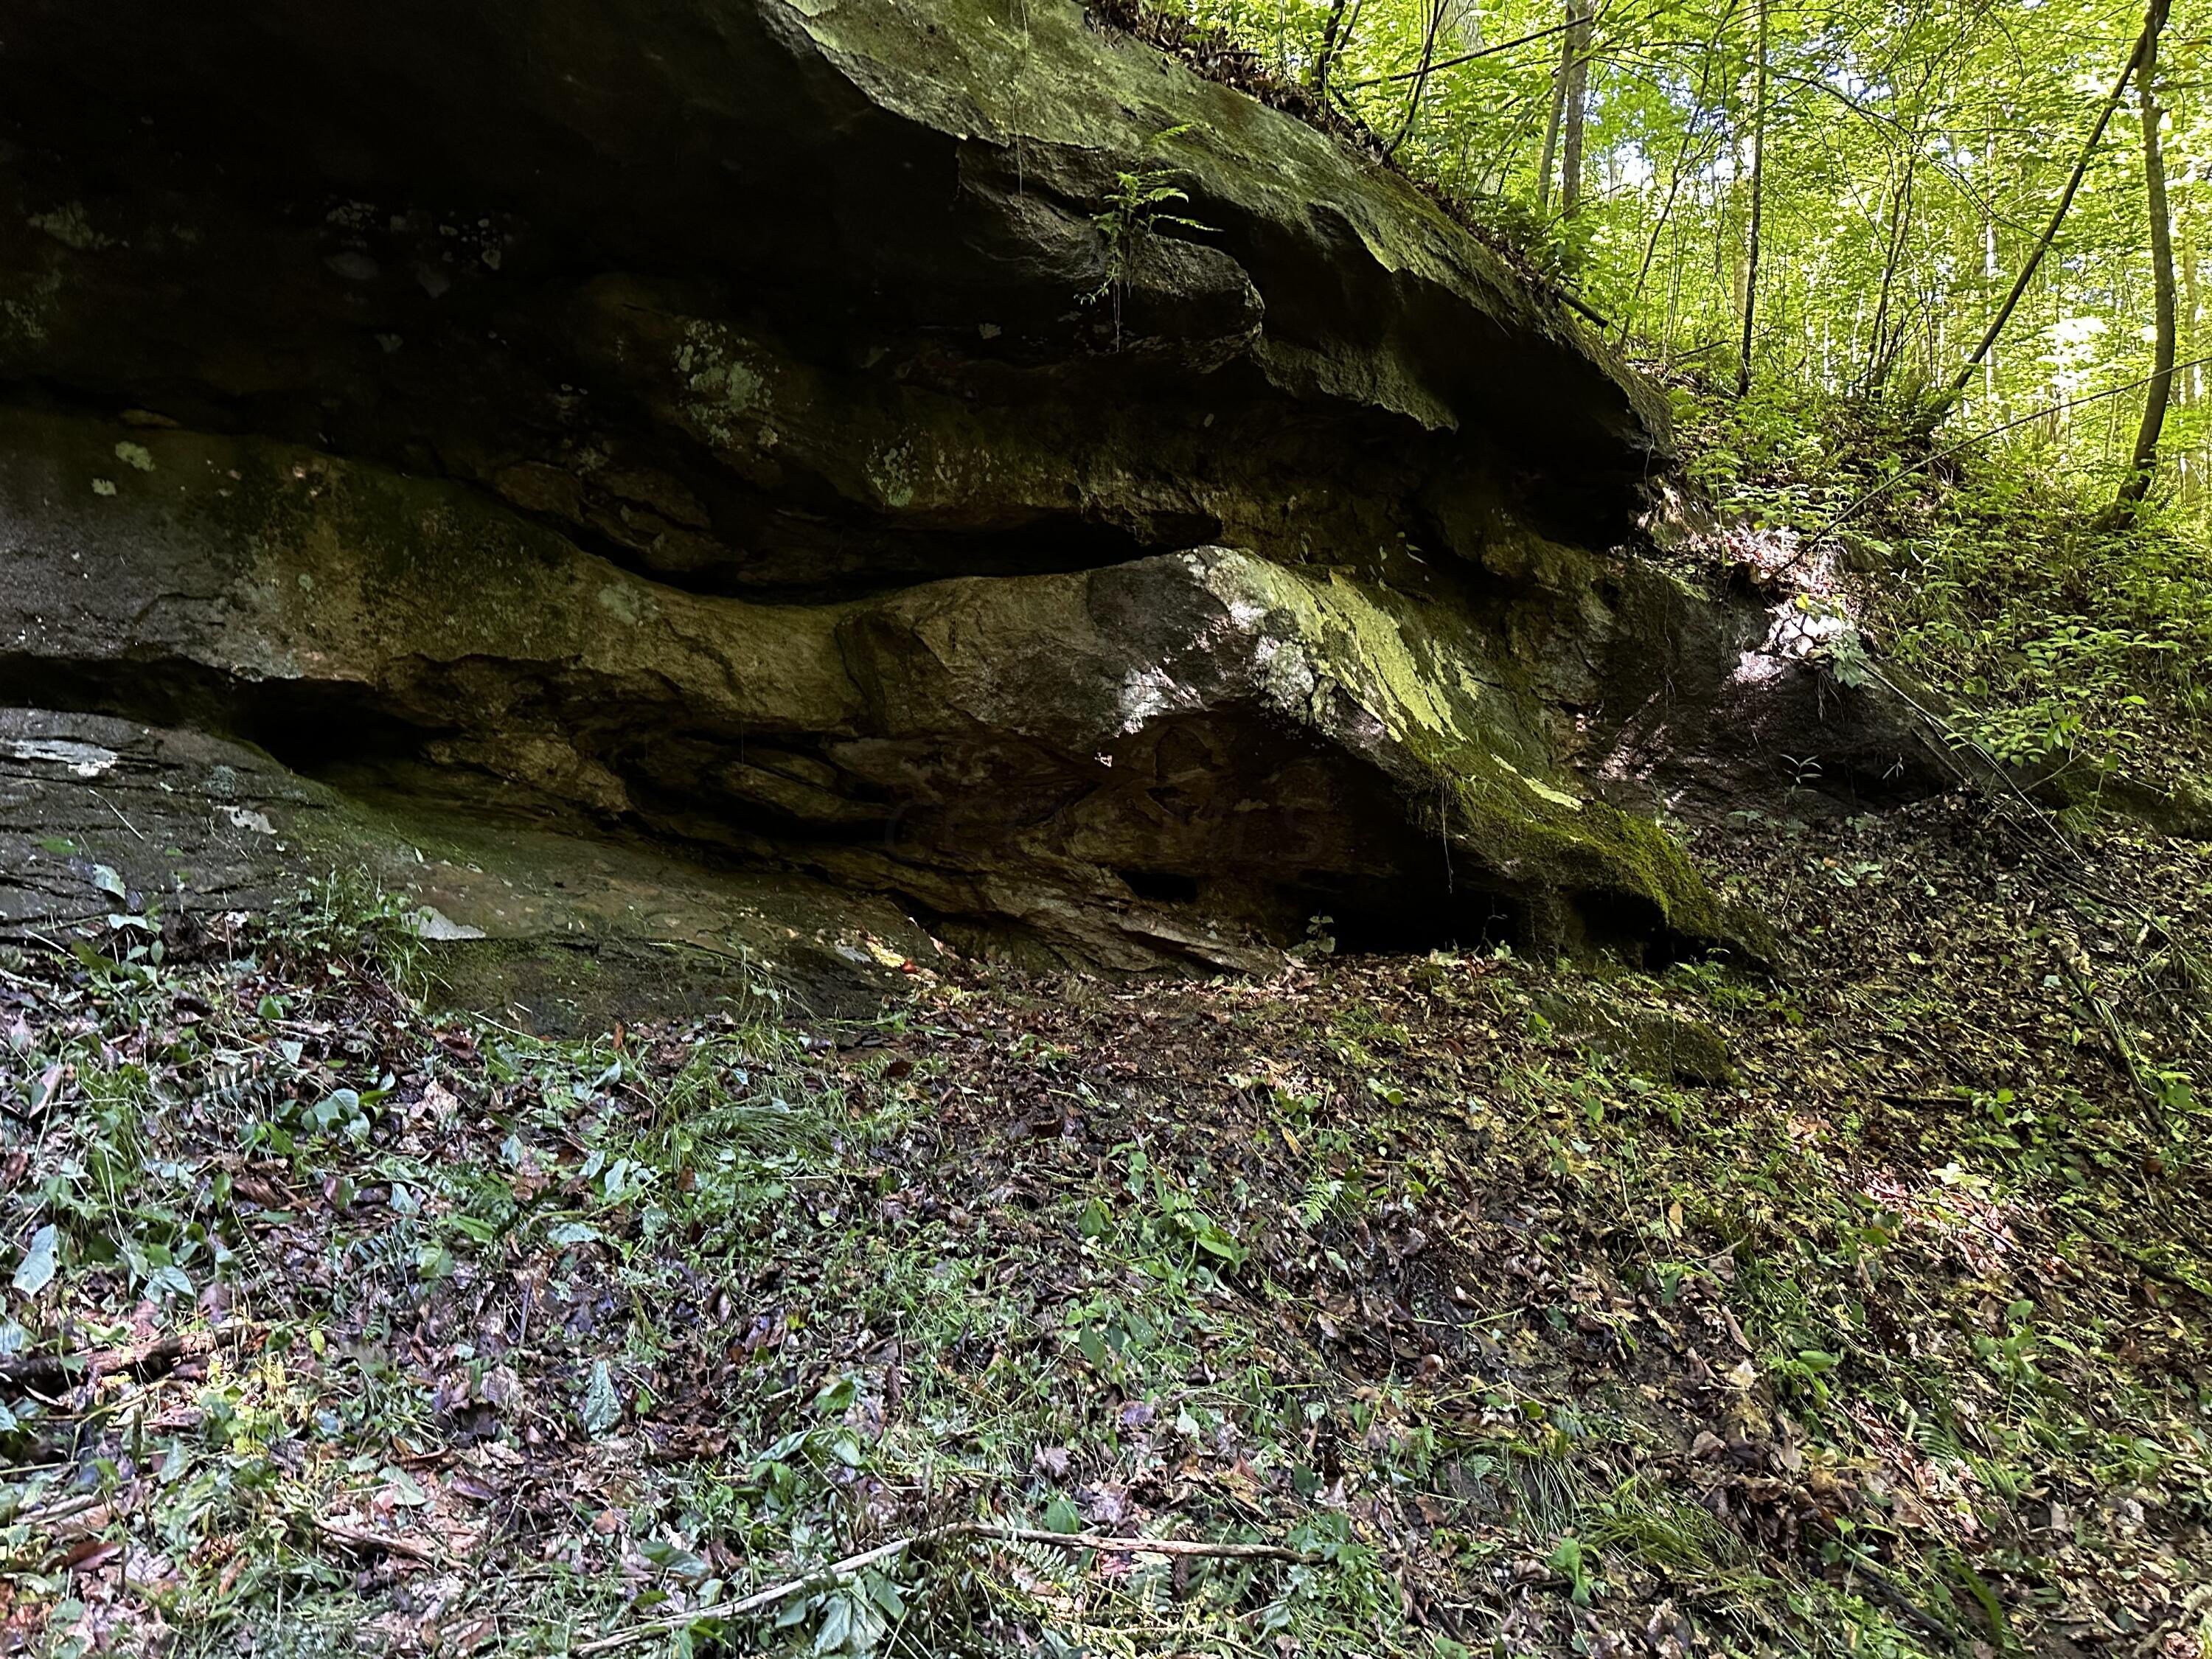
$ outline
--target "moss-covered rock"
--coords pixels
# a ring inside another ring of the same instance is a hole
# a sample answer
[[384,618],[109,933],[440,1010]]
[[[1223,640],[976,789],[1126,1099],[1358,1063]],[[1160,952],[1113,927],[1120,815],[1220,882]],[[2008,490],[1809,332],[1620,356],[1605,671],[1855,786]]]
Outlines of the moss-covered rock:
[[1623,1005],[1595,992],[1559,988],[1538,996],[1534,1011],[1549,1034],[1562,1041],[1611,1056],[1634,1073],[1656,1082],[1732,1087],[1739,1078],[1725,1038],[1712,1025],[1667,1010]]
[[[15,700],[246,738],[339,795],[623,837],[892,899],[938,927],[1059,960],[1255,965],[1323,914],[1346,942],[1410,945],[1502,934],[1559,947],[1743,937],[1638,802],[1571,763],[1614,709],[1643,611],[1619,603],[1638,481],[1665,444],[1661,406],[1595,342],[1399,177],[1055,0],[593,0],[487,11],[259,0],[190,23],[151,6],[94,25],[72,8],[34,7],[10,29],[0,88],[31,142],[0,155],[0,496],[11,579],[0,587],[0,690]],[[1183,191],[1182,214],[1109,231],[1104,208],[1133,179]]]
[[1403,930],[1428,911],[1432,932],[1557,930],[1570,910],[1601,937],[1725,934],[1702,883],[1657,829],[1593,798],[1552,764],[1544,738],[1468,618],[1372,584],[1212,546],[1066,574],[957,578],[873,598],[774,606],[651,584],[466,490],[282,446],[162,429],[125,439],[99,422],[18,412],[0,419],[0,494],[28,504],[0,623],[94,686],[196,701],[202,717],[253,732],[301,766],[414,781],[432,766],[446,787],[521,810],[635,824],[896,892],[935,914],[1004,918],[1075,953],[1134,966],[1168,951],[1234,964],[1334,906]]

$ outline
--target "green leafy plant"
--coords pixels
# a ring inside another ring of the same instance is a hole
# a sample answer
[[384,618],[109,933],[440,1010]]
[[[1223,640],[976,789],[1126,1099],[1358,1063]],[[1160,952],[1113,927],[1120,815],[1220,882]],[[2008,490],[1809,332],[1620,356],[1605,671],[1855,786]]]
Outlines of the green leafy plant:
[[[1188,194],[1176,184],[1172,168],[1148,167],[1115,172],[1114,185],[1104,194],[1101,209],[1091,216],[1104,244],[1103,275],[1089,299],[1110,301],[1117,346],[1120,340],[1123,302],[1136,267],[1150,243],[1166,225],[1203,233],[1212,228],[1171,209],[1189,201]],[[1149,142],[1154,148],[1186,136],[1193,129],[1187,124],[1155,133]]]

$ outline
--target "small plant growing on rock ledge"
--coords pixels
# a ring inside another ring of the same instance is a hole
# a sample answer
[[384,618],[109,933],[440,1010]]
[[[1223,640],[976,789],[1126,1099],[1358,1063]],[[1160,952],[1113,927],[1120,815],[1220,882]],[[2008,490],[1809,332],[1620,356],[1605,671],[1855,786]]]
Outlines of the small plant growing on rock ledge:
[[[1091,216],[1105,241],[1104,276],[1086,301],[1111,300],[1116,349],[1120,344],[1122,302],[1135,260],[1143,246],[1164,223],[1205,233],[1213,228],[1188,216],[1166,211],[1171,204],[1188,203],[1188,194],[1175,184],[1172,172],[1163,167],[1116,172],[1114,187],[1104,195],[1103,210]],[[1189,123],[1154,134],[1150,143],[1156,147],[1190,131]]]

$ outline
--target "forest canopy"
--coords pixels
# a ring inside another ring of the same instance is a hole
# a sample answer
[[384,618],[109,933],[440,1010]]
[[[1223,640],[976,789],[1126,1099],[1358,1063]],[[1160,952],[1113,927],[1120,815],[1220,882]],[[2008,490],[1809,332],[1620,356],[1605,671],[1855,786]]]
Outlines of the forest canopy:
[[2202,511],[2207,461],[2199,268],[2206,237],[2207,135],[2192,96],[2204,67],[2202,25],[2193,15],[2103,0],[1931,0],[1810,5],[1779,0],[1188,0],[1188,20],[1255,76],[1291,84],[1365,127],[1390,157],[1468,216],[1522,246],[1598,317],[1638,364],[1670,378],[1940,403],[1966,431],[2027,419],[2003,436],[2065,475],[2118,485],[2135,455],[2145,385],[2155,378],[2160,280],[2143,137],[2157,131],[2171,234],[2175,374],[2160,449],[2184,503]]

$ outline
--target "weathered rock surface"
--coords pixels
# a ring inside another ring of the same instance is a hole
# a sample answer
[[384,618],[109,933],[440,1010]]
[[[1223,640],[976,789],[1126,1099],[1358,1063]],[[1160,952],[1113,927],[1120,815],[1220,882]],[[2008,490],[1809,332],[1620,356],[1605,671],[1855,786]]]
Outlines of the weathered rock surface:
[[[23,0],[0,42],[0,697],[28,708],[19,743],[100,743],[137,769],[192,755],[190,794],[216,805],[203,897],[264,901],[276,881],[265,856],[225,864],[215,768],[344,836],[296,836],[319,858],[411,844],[388,827],[392,802],[559,861],[585,836],[650,837],[659,885],[788,883],[812,918],[830,890],[892,958],[912,953],[894,906],[947,936],[1129,968],[1177,958],[1249,965],[1325,913],[1352,943],[1420,945],[1498,933],[1554,943],[1727,942],[1741,933],[1649,813],[1659,799],[1761,758],[1727,753],[1761,617],[1694,596],[1626,550],[1665,424],[1651,398],[1418,192],[1315,133],[1047,0],[570,0],[536,6],[245,0],[216,14]],[[31,805],[0,805],[0,832],[70,838],[48,762],[17,756]],[[1099,216],[1130,180],[1182,189],[1185,217],[1114,239]],[[8,915],[45,902],[98,912],[60,866],[0,871]],[[111,744],[68,723],[93,714],[161,729]],[[191,747],[228,739],[256,745],[252,766]]]
[[236,914],[327,901],[319,883],[329,872],[364,875],[385,890],[411,895],[434,984],[459,1000],[549,1031],[603,1029],[642,994],[662,1010],[708,1012],[735,996],[789,996],[815,1014],[858,1011],[935,948],[903,914],[886,902],[793,878],[712,870],[618,838],[577,836],[471,817],[418,801],[353,798],[300,777],[252,748],[204,735],[94,715],[0,708],[0,939],[58,941],[75,932],[127,946],[161,936],[173,947],[201,945],[228,932]]

